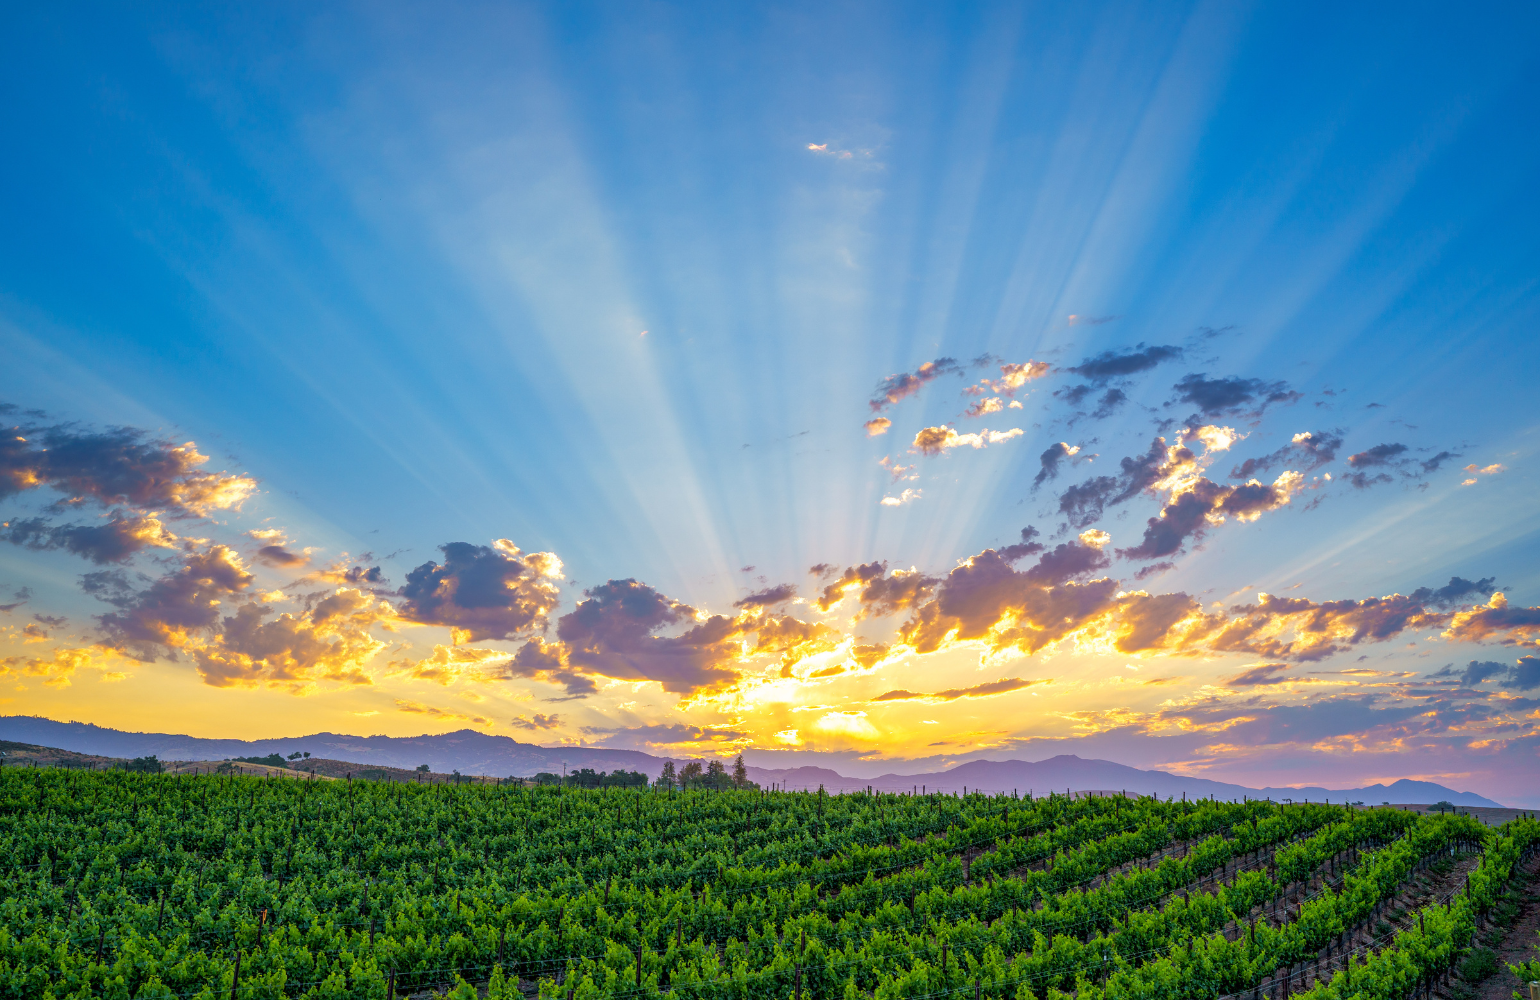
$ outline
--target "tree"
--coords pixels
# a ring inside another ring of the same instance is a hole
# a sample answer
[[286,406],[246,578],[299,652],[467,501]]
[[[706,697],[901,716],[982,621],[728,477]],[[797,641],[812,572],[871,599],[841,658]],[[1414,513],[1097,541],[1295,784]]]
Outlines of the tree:
[[679,779],[681,787],[690,787],[693,782],[697,782],[703,777],[703,768],[701,762],[697,760],[692,760],[685,764],[684,768],[679,772]]
[[430,768],[428,764],[420,764],[416,769],[416,771],[426,773],[430,771]]
[[678,779],[674,763],[671,759],[665,762],[657,782],[658,787],[671,790],[676,786]]
[[305,759],[309,759],[311,757],[311,753],[309,752],[303,752],[303,756]]
[[287,759],[292,761],[304,757],[308,757],[308,755],[297,751],[287,756]]
[[705,775],[706,786],[719,791],[728,786],[731,780],[728,776],[723,762],[719,759],[714,758],[707,763]]
[[144,757],[136,758],[122,765],[123,769],[128,771],[148,773],[161,773],[161,765],[155,754]]
[[737,756],[734,763],[732,771],[732,779],[735,786],[739,788],[746,788],[749,784],[749,780],[746,765],[741,751]]
[[1441,814],[1447,811],[1454,812],[1456,808],[1453,804],[1446,800],[1442,800],[1428,808],[1431,810],[1436,810]]

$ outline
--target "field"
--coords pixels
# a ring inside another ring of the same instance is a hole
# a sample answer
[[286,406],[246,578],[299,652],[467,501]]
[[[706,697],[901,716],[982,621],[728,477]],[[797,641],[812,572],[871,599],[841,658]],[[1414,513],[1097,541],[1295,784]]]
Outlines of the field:
[[180,775],[0,767],[0,998],[369,997],[428,995],[646,1000],[670,993],[703,1000],[940,1000],[1282,997],[1399,999],[1446,982],[1540,844],[1540,823],[1522,817],[1495,829],[1469,817],[1309,804],[1196,802],[1103,796],[830,795],[739,790],[716,792],[258,778],[244,774]]

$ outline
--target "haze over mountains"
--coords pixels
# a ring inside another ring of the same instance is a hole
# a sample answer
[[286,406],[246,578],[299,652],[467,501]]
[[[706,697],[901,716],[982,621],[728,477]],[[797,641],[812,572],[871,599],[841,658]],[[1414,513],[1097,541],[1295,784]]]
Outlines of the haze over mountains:
[[[666,759],[639,751],[578,747],[548,748],[469,730],[415,737],[359,736],[329,733],[265,740],[208,739],[174,734],[125,732],[83,723],[65,723],[32,716],[0,716],[0,739],[113,757],[155,756],[167,760],[221,760],[233,757],[308,752],[317,757],[404,768],[427,764],[435,771],[498,776],[530,776],[542,771],[559,773],[585,767],[606,771],[622,768],[657,776]],[[749,768],[750,779],[762,785],[814,790],[821,785],[830,793],[868,789],[891,792],[979,790],[1044,794],[1051,790],[1124,790],[1130,793],[1196,797],[1352,801],[1373,804],[1450,802],[1457,805],[1494,807],[1501,804],[1471,792],[1457,791],[1435,783],[1405,779],[1353,789],[1303,788],[1255,788],[1137,768],[1112,762],[1061,755],[1041,761],[972,761],[941,772],[884,775],[874,778],[851,778],[815,765],[786,769]]]

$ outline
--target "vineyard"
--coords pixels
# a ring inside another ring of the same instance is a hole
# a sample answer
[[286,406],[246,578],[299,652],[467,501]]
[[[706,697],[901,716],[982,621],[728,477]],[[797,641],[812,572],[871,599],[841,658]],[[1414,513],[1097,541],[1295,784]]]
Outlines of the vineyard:
[[0,998],[391,998],[418,995],[569,1000],[897,1000],[1124,1000],[1401,999],[1432,988],[1460,959],[1517,868],[1540,848],[1540,824],[1526,817],[1492,830],[1469,818],[1320,804],[1194,801],[1118,796],[893,795],[412,784],[0,768]]

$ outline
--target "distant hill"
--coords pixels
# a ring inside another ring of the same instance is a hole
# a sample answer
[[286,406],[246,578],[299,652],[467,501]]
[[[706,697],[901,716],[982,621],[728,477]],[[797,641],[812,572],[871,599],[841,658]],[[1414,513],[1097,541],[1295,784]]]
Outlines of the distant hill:
[[1180,776],[1161,771],[1143,770],[1107,761],[1082,759],[1074,755],[1061,755],[1041,761],[973,761],[942,772],[914,774],[888,774],[869,779],[846,778],[826,768],[806,767],[782,770],[748,769],[752,779],[762,784],[774,782],[791,789],[824,787],[829,792],[872,789],[893,792],[917,788],[947,792],[969,790],[1018,793],[1097,789],[1166,796],[1211,797],[1222,799],[1260,798],[1367,803],[1431,803],[1442,801],[1464,806],[1497,807],[1501,804],[1471,792],[1458,792],[1438,784],[1402,779],[1389,785],[1378,784],[1355,789],[1301,788],[1252,788],[1205,779]]
[[[409,769],[428,763],[433,772],[506,777],[584,768],[606,771],[622,768],[657,777],[666,759],[639,751],[565,747],[548,748],[469,730],[415,737],[357,736],[330,733],[266,740],[203,739],[184,735],[127,732],[76,722],[65,723],[31,716],[0,716],[0,739],[116,758],[156,755],[164,760],[215,760],[301,751],[336,761]],[[762,785],[811,790],[822,786],[831,793],[873,789],[895,792],[921,787],[931,791],[976,790],[1043,794],[1051,790],[1125,790],[1132,794],[1238,799],[1243,797],[1319,801],[1410,804],[1444,801],[1463,806],[1499,807],[1499,803],[1474,793],[1456,791],[1434,783],[1406,779],[1354,789],[1300,788],[1255,788],[1137,768],[1112,762],[1061,755],[1041,761],[972,761],[942,772],[885,775],[870,779],[851,778],[815,765],[782,770],[748,767],[750,779]]]

